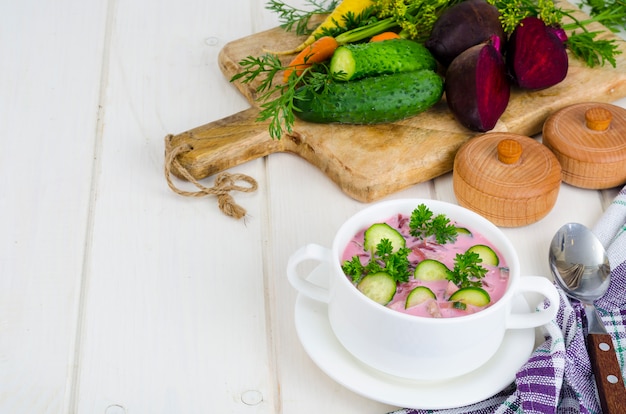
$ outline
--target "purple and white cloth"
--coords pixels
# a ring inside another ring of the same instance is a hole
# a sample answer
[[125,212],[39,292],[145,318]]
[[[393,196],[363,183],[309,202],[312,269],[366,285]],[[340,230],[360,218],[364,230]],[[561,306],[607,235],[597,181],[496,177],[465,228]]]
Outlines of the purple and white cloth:
[[[464,407],[440,410],[401,409],[388,414],[487,414],[498,413],[502,414],[533,413],[541,414],[600,413],[601,409],[589,358],[585,347],[584,328],[584,310],[577,301],[572,301],[557,287],[561,295],[561,305],[555,321],[545,327],[545,341],[534,350],[530,358],[517,373],[514,383],[489,399]],[[626,371],[626,188],[624,186],[592,230],[607,248],[611,269],[611,284],[606,295],[595,302],[607,330],[614,340],[618,359],[624,376]]]

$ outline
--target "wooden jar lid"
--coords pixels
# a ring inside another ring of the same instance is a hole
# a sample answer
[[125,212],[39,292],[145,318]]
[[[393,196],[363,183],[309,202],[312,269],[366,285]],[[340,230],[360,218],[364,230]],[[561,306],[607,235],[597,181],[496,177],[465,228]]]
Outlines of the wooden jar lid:
[[545,146],[532,138],[510,133],[493,132],[481,135],[471,139],[460,148],[455,157],[453,172],[453,185],[458,204],[482,215],[498,226],[509,227],[523,226],[540,220],[553,208],[557,198],[561,181],[561,170],[558,160]]
[[626,109],[611,104],[588,102],[565,107],[551,115],[544,124],[543,131],[543,142],[556,156],[562,167],[562,177],[563,181],[574,186],[590,189],[601,189],[615,187],[626,183]]

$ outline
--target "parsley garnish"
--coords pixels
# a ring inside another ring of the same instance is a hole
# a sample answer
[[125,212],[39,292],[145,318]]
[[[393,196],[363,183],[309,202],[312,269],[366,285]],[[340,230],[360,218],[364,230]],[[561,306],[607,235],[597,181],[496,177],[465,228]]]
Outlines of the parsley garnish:
[[412,212],[409,224],[411,235],[424,240],[430,237],[434,237],[438,244],[442,244],[455,241],[457,236],[457,229],[444,214],[435,215],[426,205],[421,204]]
[[448,274],[447,279],[452,282],[460,288],[469,287],[482,287],[482,281],[488,270],[479,264],[483,261],[478,254],[472,251],[456,255],[454,267]]
[[342,268],[345,274],[351,277],[353,283],[358,283],[362,278],[368,274],[380,272],[384,272],[388,274],[397,282],[407,282],[410,276],[408,254],[412,251],[408,248],[401,248],[394,252],[392,243],[387,239],[382,239],[376,247],[376,249],[369,262],[363,266],[358,256],[354,256],[351,260],[343,262]]
[[[354,256],[349,260],[344,261],[342,265],[343,272],[351,279],[354,284],[358,284],[362,278],[369,274],[380,272],[388,273],[397,283],[408,281],[412,273],[412,266],[408,258],[411,249],[406,247],[401,248],[394,252],[391,241],[385,238],[378,243],[368,263],[363,265],[359,256]],[[411,236],[422,238],[434,237],[441,244],[456,240],[457,229],[444,214],[435,215],[426,205],[420,204],[412,213],[409,225]],[[482,260],[477,252],[468,251],[462,254],[456,254],[454,262],[454,268],[448,271],[446,278],[460,288],[471,287],[482,287],[482,281],[488,270],[480,264]]]
[[351,260],[347,260],[343,262],[342,269],[347,276],[351,277],[353,283],[357,283],[364,277],[365,273],[365,268],[362,264],[358,256],[353,256]]

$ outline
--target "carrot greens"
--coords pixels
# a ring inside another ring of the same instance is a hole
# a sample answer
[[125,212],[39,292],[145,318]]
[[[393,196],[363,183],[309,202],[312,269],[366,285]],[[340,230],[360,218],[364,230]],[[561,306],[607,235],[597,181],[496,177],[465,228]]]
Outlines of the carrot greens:
[[626,0],[582,0],[580,5],[582,9],[587,8],[589,11],[590,16],[597,16],[605,14],[606,16],[610,16],[610,18],[606,18],[602,20],[602,23],[611,30],[616,32],[625,28],[626,28]]

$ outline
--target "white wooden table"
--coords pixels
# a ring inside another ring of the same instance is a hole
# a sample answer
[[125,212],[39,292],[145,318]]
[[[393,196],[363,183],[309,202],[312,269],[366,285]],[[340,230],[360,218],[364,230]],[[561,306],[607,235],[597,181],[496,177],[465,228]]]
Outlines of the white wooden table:
[[[248,211],[247,219],[238,221],[221,214],[214,198],[190,199],[172,193],[163,177],[164,137],[246,109],[249,104],[222,75],[216,63],[219,50],[228,42],[279,24],[262,0],[221,2],[219,6],[208,0],[154,1],[2,0],[0,8],[0,231],[0,413],[94,413],[98,414],[149,413],[337,413],[382,414],[396,407],[373,402],[341,387],[322,372],[303,350],[293,326],[296,293],[286,281],[285,268],[289,254],[310,241],[329,246],[337,226],[364,205],[349,198],[318,170],[294,155],[276,154],[232,169],[258,179],[259,191],[233,195]],[[547,246],[555,230],[569,220],[593,225],[617,190],[599,192],[577,189],[563,184],[555,209],[544,220],[530,226],[504,230],[518,249],[524,273],[548,275]],[[389,197],[429,197],[455,202],[450,174]]]

